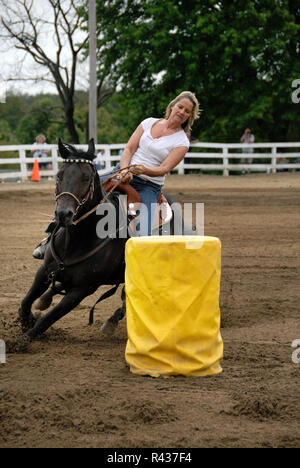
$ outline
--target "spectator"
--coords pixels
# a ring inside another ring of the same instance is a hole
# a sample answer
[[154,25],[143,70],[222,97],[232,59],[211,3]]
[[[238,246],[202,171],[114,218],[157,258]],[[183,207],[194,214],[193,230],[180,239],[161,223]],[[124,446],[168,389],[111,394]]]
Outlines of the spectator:
[[[48,157],[51,151],[42,147],[47,145],[46,141],[46,137],[42,134],[41,134],[36,137],[36,142],[33,144],[39,148],[30,151],[33,153],[34,158],[38,159],[41,158]],[[50,170],[54,169],[51,162],[42,162],[38,164],[40,168],[46,168]],[[49,176],[47,180],[53,180],[53,178]]]
[[[276,161],[278,165],[282,165],[290,163],[288,162],[290,161],[286,158],[282,157],[283,158],[277,158],[277,161]],[[278,167],[277,172],[283,172],[288,171],[288,169],[280,168],[279,169]]]
[[[96,163],[96,167],[98,171],[101,170],[105,169],[106,166],[104,161],[102,160],[98,161],[97,159]],[[97,153],[97,158],[102,158],[104,156],[105,152],[104,148],[103,150],[102,148],[98,154]]]
[[[244,133],[240,139],[241,143],[245,144],[241,152],[245,153],[250,154],[248,153],[253,153],[253,148],[249,148],[248,145],[254,143],[255,139],[254,135],[252,133],[251,135],[251,130],[250,128],[246,128],[244,132]],[[242,164],[252,164],[253,160],[253,158],[242,158],[241,161]],[[246,171],[242,171],[243,175]],[[248,169],[249,174],[250,173],[250,169]]]
[[[47,145],[45,136],[41,134],[36,137],[36,142],[33,144],[39,148],[31,150],[32,154],[34,152],[33,157],[38,158],[44,157],[48,157],[50,150],[44,148],[42,147]],[[42,167],[48,167],[52,169],[52,166],[50,162],[49,163],[45,162],[47,163],[40,163],[41,168]]]

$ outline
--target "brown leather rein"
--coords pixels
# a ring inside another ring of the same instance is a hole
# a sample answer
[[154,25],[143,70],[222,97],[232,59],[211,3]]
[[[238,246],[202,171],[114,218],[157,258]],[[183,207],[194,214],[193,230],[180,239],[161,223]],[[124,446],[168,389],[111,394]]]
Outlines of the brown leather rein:
[[[78,219],[72,222],[75,226],[76,225],[83,220],[87,218],[91,214],[96,211],[99,205],[106,202],[108,198],[111,194],[122,182],[122,178],[120,178],[112,188],[105,195],[96,207],[95,207],[86,213]],[[117,175],[123,171],[127,169],[129,169],[135,166],[136,165],[131,165],[117,171],[113,173],[114,174],[104,181],[107,182],[114,178]]]

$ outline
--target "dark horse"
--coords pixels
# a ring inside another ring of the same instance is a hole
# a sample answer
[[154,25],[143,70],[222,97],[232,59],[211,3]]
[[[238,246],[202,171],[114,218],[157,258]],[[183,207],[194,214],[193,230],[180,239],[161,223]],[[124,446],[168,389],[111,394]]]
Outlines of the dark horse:
[[[99,238],[96,229],[99,217],[96,212],[96,208],[105,196],[94,162],[95,154],[94,140],[90,140],[87,152],[82,152],[69,145],[59,142],[59,150],[64,162],[57,175],[56,190],[56,208],[55,215],[57,226],[51,237],[51,241],[47,247],[43,264],[37,272],[32,286],[22,302],[19,311],[19,315],[24,334],[23,338],[33,339],[43,333],[53,324],[71,311],[86,297],[92,294],[102,285],[115,285],[111,294],[116,291],[117,287],[124,282],[125,263],[124,258],[125,244],[127,239],[120,236]],[[31,309],[34,302],[41,297],[43,306],[41,310],[47,309],[51,304],[53,296],[59,293],[63,294],[62,300],[47,313],[37,320],[33,316]],[[102,327],[102,331],[109,333],[113,331],[125,313],[125,295],[123,287],[122,296],[123,304]],[[116,190],[109,197],[107,201],[115,206],[117,213],[120,208],[118,194]]]
[[[113,238],[100,239],[97,234],[96,229],[99,218],[95,210],[105,195],[94,163],[95,153],[94,140],[90,140],[87,153],[78,151],[70,145],[66,145],[59,141],[59,150],[64,162],[57,176],[56,197],[57,201],[55,215],[57,227],[46,250],[43,264],[37,272],[32,286],[21,303],[19,315],[25,336],[33,339],[43,333],[53,324],[72,310],[86,297],[92,294],[102,285],[118,285],[124,283],[124,273],[125,269],[124,254],[126,239],[117,237]],[[64,295],[61,301],[46,314],[36,321],[31,311],[34,301],[44,295],[51,305],[52,296],[63,291]],[[125,298],[123,293],[123,307],[117,310],[110,320],[109,325],[117,325],[118,321],[124,316],[124,304]],[[113,193],[109,198],[110,202],[115,204],[117,210],[119,210],[117,195]],[[76,219],[82,218],[91,211],[91,213],[77,224],[73,224]]]

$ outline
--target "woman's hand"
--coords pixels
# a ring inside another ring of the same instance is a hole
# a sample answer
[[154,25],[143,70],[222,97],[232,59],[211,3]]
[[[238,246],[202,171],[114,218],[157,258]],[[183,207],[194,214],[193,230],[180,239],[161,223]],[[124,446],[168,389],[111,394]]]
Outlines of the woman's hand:
[[122,179],[122,183],[130,183],[133,178],[133,175],[140,175],[145,173],[146,169],[147,168],[143,165],[136,165],[132,166],[128,169],[124,169],[117,177],[118,180]]
[[131,167],[130,170],[132,174],[137,175],[145,174],[145,173],[147,169],[144,165],[135,165]]
[[122,181],[122,183],[130,183],[133,178],[133,176],[129,169],[126,169],[122,171],[117,175],[117,179]]

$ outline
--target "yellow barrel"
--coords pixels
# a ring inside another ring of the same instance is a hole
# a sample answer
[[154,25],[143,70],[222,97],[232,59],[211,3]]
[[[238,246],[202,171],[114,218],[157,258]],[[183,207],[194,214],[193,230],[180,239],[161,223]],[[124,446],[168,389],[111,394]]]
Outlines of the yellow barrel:
[[151,236],[130,238],[127,242],[125,255],[126,263],[125,281],[127,325],[128,339],[125,354],[125,358],[132,373],[156,377],[177,375],[192,376],[200,376],[213,375],[222,372],[221,363],[223,355],[223,343],[220,332],[220,310],[219,306],[221,263],[221,244],[218,238],[205,236]]

